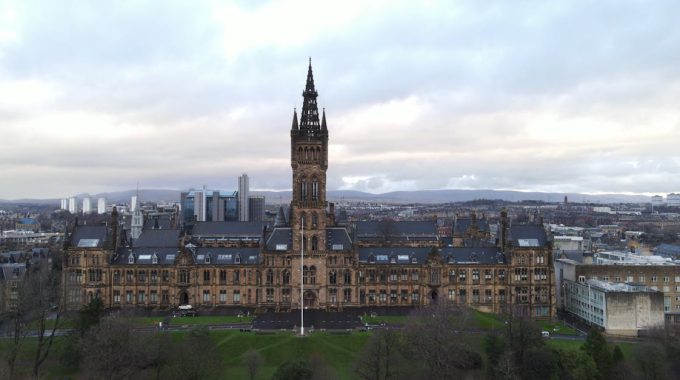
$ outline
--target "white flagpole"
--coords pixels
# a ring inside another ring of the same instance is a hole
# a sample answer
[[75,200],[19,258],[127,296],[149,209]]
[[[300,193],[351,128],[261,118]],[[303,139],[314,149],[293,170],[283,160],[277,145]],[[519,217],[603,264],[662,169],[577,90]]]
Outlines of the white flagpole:
[[301,315],[301,335],[304,336],[304,277],[304,268],[303,264],[304,256],[303,254],[304,250],[304,215],[301,219],[301,277],[301,291],[300,295]]

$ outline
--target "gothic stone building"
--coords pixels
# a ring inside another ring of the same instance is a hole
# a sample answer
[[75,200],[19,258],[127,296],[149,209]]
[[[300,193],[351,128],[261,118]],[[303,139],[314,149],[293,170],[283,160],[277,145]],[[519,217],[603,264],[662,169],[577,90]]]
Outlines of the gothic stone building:
[[[115,210],[107,226],[75,226],[67,245],[64,272],[64,299],[68,307],[79,307],[94,297],[101,297],[108,308],[172,308],[186,303],[201,308],[215,308],[232,306],[281,310],[299,309],[301,299],[305,307],[332,310],[371,306],[419,306],[445,299],[489,312],[511,312],[517,315],[546,318],[554,315],[554,279],[550,244],[541,225],[510,225],[506,213],[502,212],[498,242],[491,241],[485,220],[461,219],[456,229],[455,244],[443,244],[434,221],[364,221],[348,222],[346,214],[325,199],[329,133],[324,109],[320,116],[317,105],[317,95],[310,63],[300,116],[294,112],[290,136],[293,198],[287,210],[280,209],[274,224],[255,222],[198,222],[188,231],[174,225],[142,223],[138,215],[129,237]],[[302,281],[305,294],[300,294]]]

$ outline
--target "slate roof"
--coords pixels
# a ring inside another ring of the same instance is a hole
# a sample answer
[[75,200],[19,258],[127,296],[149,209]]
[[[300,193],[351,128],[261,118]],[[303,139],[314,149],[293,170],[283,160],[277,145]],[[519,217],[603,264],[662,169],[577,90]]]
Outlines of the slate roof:
[[[469,229],[472,224],[472,218],[458,218],[455,222],[454,228],[453,230],[454,234],[462,235]],[[476,224],[479,230],[487,232],[490,231],[489,225],[487,219],[477,219]]]
[[[409,264],[414,263],[421,264],[425,262],[431,249],[427,247],[395,247],[391,248],[387,247],[366,247],[364,248],[358,248],[359,261],[365,263],[371,262],[377,264],[390,264],[391,259],[394,259],[396,264]],[[373,261],[370,260],[372,255]]]
[[358,221],[356,224],[356,236],[358,240],[375,240],[384,239],[386,232],[392,240],[433,240],[437,238],[437,227],[435,221]]
[[262,235],[263,227],[267,224],[263,222],[238,222],[226,221],[224,222],[196,222],[193,228],[192,236],[197,237],[214,237],[218,236],[222,237],[245,238],[258,238]]
[[327,250],[349,250],[352,246],[352,242],[345,228],[337,227],[326,228],[326,234]]
[[542,226],[536,225],[514,225],[509,228],[509,240],[514,247],[545,247],[548,243],[547,237],[545,231]]
[[[179,250],[177,246],[173,247],[149,247],[135,248],[125,247],[118,250],[118,254],[112,259],[112,264],[130,264],[129,259],[130,255],[134,255],[134,264],[149,265],[173,265],[176,259],[179,255]],[[153,263],[154,254],[158,260],[156,264]]]
[[266,240],[266,249],[269,251],[276,251],[278,246],[286,246],[285,250],[289,250],[292,245],[292,237],[291,228],[287,227],[282,228],[277,226],[269,235]]
[[147,218],[144,222],[143,229],[145,230],[154,228],[156,222],[155,222],[154,218],[158,218],[158,225],[160,229],[173,229],[172,221],[169,215],[158,215]]
[[[359,257],[359,261],[365,263],[371,262],[377,264],[410,264],[412,263],[421,264],[425,262],[432,248],[424,247],[415,248],[407,247],[400,247],[392,248],[382,247],[376,248],[372,247],[358,248]],[[455,264],[492,264],[505,263],[505,257],[496,247],[456,247],[454,248],[443,248],[439,252],[444,262]]]
[[560,250],[556,255],[558,258],[562,258],[571,260],[579,263],[583,263],[583,258],[584,256],[583,251],[579,250],[576,251],[572,250]]
[[[260,248],[250,248],[232,247],[226,248],[222,247],[218,248],[202,247],[195,248],[194,260],[196,264],[213,265],[241,265],[248,264],[250,265],[259,263],[260,252]],[[240,257],[240,263],[236,261]]]
[[0,264],[0,281],[4,281],[16,279],[17,280],[22,278],[26,270],[25,264],[6,263],[4,264]]
[[663,256],[673,257],[676,256],[680,256],[680,245],[669,244],[667,243],[661,243],[663,244],[658,245],[655,250],[655,254]]
[[177,248],[180,235],[180,230],[167,230],[160,229],[156,230],[143,230],[140,236],[132,242],[133,248],[156,247],[160,247]]
[[76,247],[102,247],[104,243],[108,240],[108,228],[104,225],[97,226],[89,225],[80,225],[76,226],[71,236],[71,246]]
[[449,263],[466,264],[471,264],[475,263],[484,264],[494,264],[505,263],[505,256],[497,247],[449,247],[440,249],[440,254],[445,262]]

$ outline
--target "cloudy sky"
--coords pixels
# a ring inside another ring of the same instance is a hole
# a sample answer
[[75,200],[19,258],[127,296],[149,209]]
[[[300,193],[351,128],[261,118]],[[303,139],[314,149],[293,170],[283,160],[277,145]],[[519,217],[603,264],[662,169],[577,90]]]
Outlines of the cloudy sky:
[[279,1],[203,2],[189,1],[42,2],[0,0],[0,198],[62,197],[78,193],[124,190],[136,187],[178,189],[207,185],[211,188],[235,189],[238,174],[248,172],[254,189],[290,189],[289,134],[293,108],[301,106],[308,57],[312,57],[320,107],[326,108],[330,133],[328,189],[353,189],[372,192],[425,189],[498,189],[598,193],[666,193],[680,190],[680,3],[673,1],[367,1]]

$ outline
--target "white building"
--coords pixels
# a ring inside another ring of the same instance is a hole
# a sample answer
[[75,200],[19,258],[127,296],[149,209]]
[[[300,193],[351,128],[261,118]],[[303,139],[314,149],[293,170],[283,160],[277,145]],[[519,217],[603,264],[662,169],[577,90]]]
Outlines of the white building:
[[249,181],[248,176],[245,172],[239,177],[238,184],[238,189],[239,211],[239,221],[249,221]]
[[601,327],[609,334],[638,336],[639,331],[663,327],[665,323],[663,303],[663,293],[651,289],[644,285],[625,283],[614,283],[595,280],[583,280],[578,282],[567,280],[563,280],[564,300],[563,308],[567,311],[579,317],[589,324]]
[[138,199],[137,195],[134,195],[131,197],[130,210],[132,212],[136,211],[137,203]]
[[104,197],[100,197],[99,199],[98,197],[97,209],[97,213],[100,214],[105,214],[106,212],[106,200]]
[[64,198],[66,199],[61,199],[60,208],[62,210],[67,210],[69,209],[68,204],[69,206],[68,201],[69,203],[68,199]]
[[92,211],[91,205],[91,201],[90,197],[84,197],[82,203],[82,212],[85,214],[91,213]]
[[664,204],[664,200],[662,196],[660,195],[655,195],[651,197],[651,204],[654,206],[660,206]]
[[75,197],[71,197],[68,201],[68,211],[72,214],[76,214],[78,211],[78,207],[77,200]]
[[667,206],[678,207],[680,207],[680,194],[676,193],[670,193],[669,195],[668,193],[666,200]]

